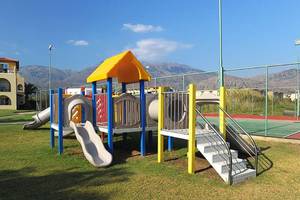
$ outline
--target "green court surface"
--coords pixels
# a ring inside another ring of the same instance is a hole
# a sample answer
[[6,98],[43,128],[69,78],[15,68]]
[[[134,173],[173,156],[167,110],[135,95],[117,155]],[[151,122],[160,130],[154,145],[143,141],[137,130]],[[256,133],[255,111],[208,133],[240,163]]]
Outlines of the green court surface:
[[[267,123],[267,130],[265,133],[265,120],[259,119],[243,119],[237,118],[239,119],[235,119],[241,126],[242,128],[250,134],[255,135],[263,136],[278,137],[282,137],[280,138],[286,137],[292,134],[300,132],[300,122],[291,121],[277,120],[268,120]],[[207,119],[212,123],[218,125],[218,118],[214,117],[208,117]]]

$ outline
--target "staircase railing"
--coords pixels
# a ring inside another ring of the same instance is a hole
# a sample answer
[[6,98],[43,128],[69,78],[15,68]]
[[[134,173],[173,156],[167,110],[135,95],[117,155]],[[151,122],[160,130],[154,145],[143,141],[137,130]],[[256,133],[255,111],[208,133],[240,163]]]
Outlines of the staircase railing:
[[[228,161],[226,158],[225,160],[227,164],[228,162],[228,169],[229,167],[228,174],[228,182],[231,186],[232,182],[232,155],[229,147],[227,143],[217,130],[214,127],[204,115],[196,108],[195,111],[196,109],[197,116],[198,114],[209,127],[217,136],[226,148],[227,153],[228,157]],[[199,124],[198,120],[197,122],[196,120],[197,124]],[[219,149],[215,149],[218,151],[219,151]]]
[[[254,167],[256,171],[256,175],[258,172],[258,158],[259,150],[254,140],[249,133],[246,132],[237,121],[230,116],[230,114],[220,107],[218,108],[222,111],[223,111],[226,117],[226,129],[230,131],[227,131],[232,137],[254,161]],[[241,136],[242,135],[248,138],[248,141]],[[250,143],[248,142],[249,140],[250,142]]]

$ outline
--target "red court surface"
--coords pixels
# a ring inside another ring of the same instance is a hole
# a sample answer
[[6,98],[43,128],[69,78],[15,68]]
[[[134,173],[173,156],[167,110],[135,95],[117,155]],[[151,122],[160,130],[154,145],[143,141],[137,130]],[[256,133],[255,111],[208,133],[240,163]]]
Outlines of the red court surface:
[[286,137],[288,139],[300,139],[300,132],[293,134]]

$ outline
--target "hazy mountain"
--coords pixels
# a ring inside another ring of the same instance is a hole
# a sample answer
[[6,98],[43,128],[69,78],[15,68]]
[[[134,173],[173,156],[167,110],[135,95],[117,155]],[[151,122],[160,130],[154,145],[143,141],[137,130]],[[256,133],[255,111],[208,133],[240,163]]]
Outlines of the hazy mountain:
[[[170,86],[181,89],[183,81],[184,81],[186,87],[190,83],[196,83],[198,89],[218,89],[218,73],[207,73],[201,70],[193,68],[187,65],[175,63],[152,63],[142,62],[152,76],[153,77],[159,77],[172,75],[191,74],[195,75],[186,75],[185,77],[179,76],[171,78],[160,78],[156,80],[157,85]],[[88,67],[78,71],[67,69],[61,69],[53,67],[52,70],[52,85],[54,88],[61,87],[78,87],[82,85],[85,85],[87,76],[96,68],[94,67]],[[292,92],[296,84],[296,69],[291,69],[283,71],[269,74],[269,88],[276,88],[276,91]],[[26,81],[32,83],[40,88],[48,88],[48,67],[36,65],[28,65],[20,68],[20,72],[24,77]],[[227,87],[234,88],[256,88],[263,89],[265,86],[265,74],[258,76],[249,77],[228,76],[230,75],[225,76],[225,83]],[[283,87],[289,88],[287,90]]]
[[[86,83],[86,79],[88,75],[92,73],[96,67],[88,67],[78,71],[67,69],[60,69],[52,66],[51,71],[51,78],[53,87],[71,87],[71,86],[75,87],[83,85]],[[153,64],[144,62],[144,65],[152,76],[153,77],[158,77],[177,74],[190,73],[202,72],[201,70],[195,69],[190,67],[186,65],[175,63],[161,63]],[[20,67],[20,71],[21,75],[25,78],[26,82],[29,82],[41,88],[48,88],[48,80],[49,69],[47,66],[33,65],[28,65],[26,66]]]

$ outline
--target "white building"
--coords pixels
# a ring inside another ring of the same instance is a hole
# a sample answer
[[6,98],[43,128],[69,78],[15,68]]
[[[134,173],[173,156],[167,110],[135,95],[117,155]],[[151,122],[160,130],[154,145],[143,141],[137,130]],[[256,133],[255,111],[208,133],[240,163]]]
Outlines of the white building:
[[[76,94],[81,94],[81,88],[66,88],[65,90],[65,94],[75,95]],[[92,93],[92,88],[85,88],[85,94],[87,95],[91,95]],[[102,88],[97,88],[97,93],[102,93]]]

